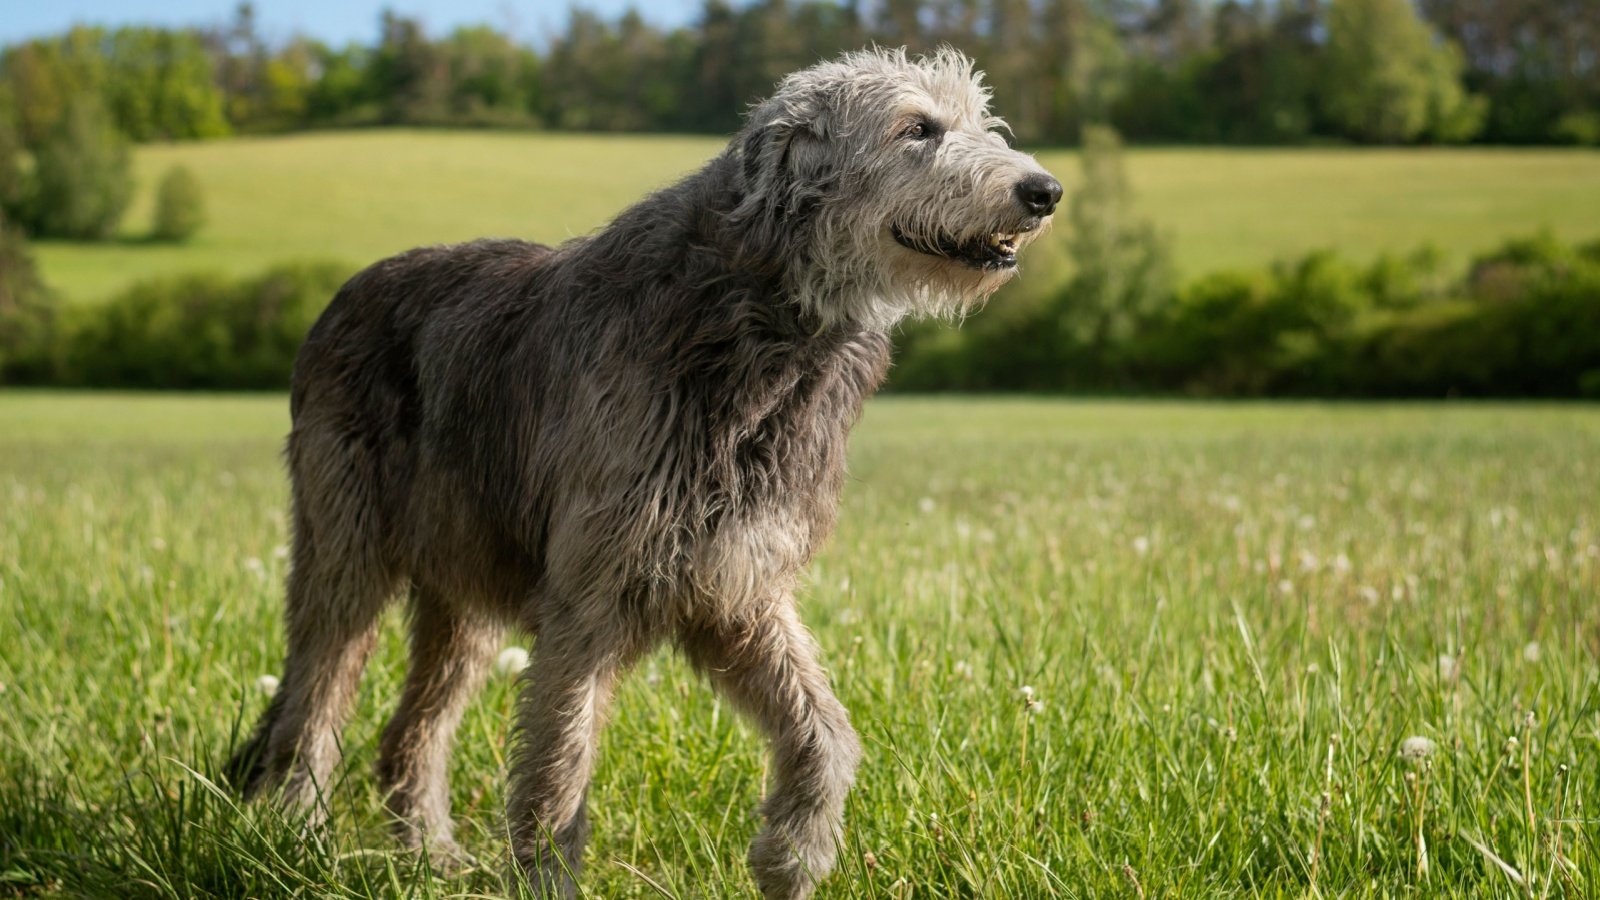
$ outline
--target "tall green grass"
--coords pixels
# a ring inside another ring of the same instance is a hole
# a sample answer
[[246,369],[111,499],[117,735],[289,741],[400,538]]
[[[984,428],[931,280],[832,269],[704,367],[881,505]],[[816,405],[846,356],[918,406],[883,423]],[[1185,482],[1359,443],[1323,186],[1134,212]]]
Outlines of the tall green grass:
[[[123,241],[109,244],[40,243],[44,277],[71,300],[99,300],[139,278],[201,268],[248,275],[290,258],[328,258],[359,265],[416,245],[508,235],[549,242],[588,232],[640,197],[696,168],[724,146],[720,138],[387,130],[320,133],[140,147],[135,158],[141,192],[125,221]],[[1178,266],[1189,275],[1236,267],[1252,267],[1319,248],[1338,248],[1359,258],[1433,242],[1457,262],[1510,236],[1548,226],[1565,239],[1593,239],[1600,199],[1600,154],[1585,150],[1435,149],[1153,149],[1131,151],[1128,171],[1142,211],[1175,239]],[[175,164],[193,170],[204,190],[209,222],[189,244],[146,243],[157,181]],[[1039,157],[1071,189],[1080,177],[1075,153],[1047,149]],[[1030,268],[1045,273],[1049,247],[1033,250]]]
[[[804,588],[805,611],[867,748],[840,865],[822,897],[1588,897],[1600,891],[1600,411],[1589,407],[1130,403],[888,398],[871,404],[855,441],[839,531]],[[333,787],[335,829],[313,841],[267,808],[241,808],[211,780],[231,741],[265,703],[256,680],[279,666],[286,488],[276,450],[287,423],[283,397],[173,397],[0,393],[0,894],[139,897],[456,896],[497,892],[505,852],[500,813],[512,683],[495,679],[473,705],[461,730],[452,790],[464,840],[484,866],[446,879],[389,842],[370,773],[377,730],[396,696],[404,655],[396,618],[370,668],[345,745],[349,764]],[[758,823],[762,742],[677,660],[662,654],[639,666],[620,695],[590,802],[596,826],[583,884],[591,897],[745,897],[753,891],[741,859]],[[1401,755],[1412,736],[1433,744],[1425,759]]]

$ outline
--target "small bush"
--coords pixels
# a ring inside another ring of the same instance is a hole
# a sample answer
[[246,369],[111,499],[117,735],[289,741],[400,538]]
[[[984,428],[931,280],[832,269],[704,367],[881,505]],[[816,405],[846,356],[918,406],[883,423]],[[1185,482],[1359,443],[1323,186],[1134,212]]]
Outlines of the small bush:
[[11,226],[0,213],[0,384],[39,379],[46,368],[50,330],[54,320],[54,309],[44,285],[39,277],[26,241],[20,230]]
[[308,329],[350,273],[347,267],[329,263],[301,263],[278,266],[257,277],[240,280],[214,274],[194,274],[139,283],[100,307],[75,308],[56,349],[54,380],[62,384],[101,387],[214,389],[281,389],[288,386],[294,357]]
[[187,167],[179,165],[170,168],[160,183],[157,194],[152,232],[152,238],[159,241],[182,242],[194,235],[204,223],[205,215],[202,191],[199,181]]

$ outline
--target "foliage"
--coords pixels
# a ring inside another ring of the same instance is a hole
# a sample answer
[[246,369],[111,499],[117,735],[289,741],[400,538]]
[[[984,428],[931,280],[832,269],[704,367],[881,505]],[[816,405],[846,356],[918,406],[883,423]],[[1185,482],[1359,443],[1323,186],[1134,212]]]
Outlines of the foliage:
[[0,383],[36,379],[43,376],[45,363],[44,353],[51,340],[50,332],[55,312],[49,295],[39,275],[24,235],[6,221],[4,214],[0,212]]
[[198,180],[189,168],[180,165],[170,168],[158,186],[152,234],[156,240],[178,242],[186,240],[195,234],[204,223],[205,215],[203,192]]
[[84,240],[104,239],[113,234],[133,194],[130,147],[96,97],[88,94],[75,97],[67,106],[62,118],[35,150],[31,190],[19,220],[33,235]]
[[284,264],[254,278],[236,280],[216,275],[199,274],[139,283],[105,305],[91,309],[72,307],[49,351],[52,358],[49,384],[152,388],[233,389],[283,388],[287,385],[295,353],[312,323],[349,274],[348,268],[328,263]]
[[79,26],[58,37],[37,39],[8,47],[0,56],[0,81],[10,89],[24,143],[38,148],[60,125],[74,104],[89,96],[109,108],[117,129],[139,140],[202,138],[226,135],[229,129],[213,71],[213,58],[198,34],[191,31],[129,26],[112,30]]
[[1082,155],[1083,181],[1070,200],[1067,249],[1072,275],[1063,294],[1056,324],[1068,343],[1068,355],[1106,356],[1110,348],[1124,343],[1158,312],[1170,289],[1170,251],[1151,223],[1136,216],[1124,169],[1119,136],[1107,127],[1091,127],[1085,130]]
[[1511,241],[1474,262],[1467,276],[1452,281],[1442,275],[1437,252],[1426,248],[1406,257],[1387,255],[1362,268],[1325,251],[1257,272],[1219,272],[1186,284],[1112,339],[1088,342],[1042,327],[1034,310],[1071,307],[1076,279],[1052,299],[1000,314],[994,323],[954,335],[911,334],[893,380],[899,389],[1133,390],[1223,396],[1593,396],[1600,367],[1600,251],[1567,246],[1544,234]]
[[31,185],[29,174],[24,168],[24,156],[26,152],[3,91],[0,88],[0,216],[17,216],[24,213],[27,207]]
[[1448,141],[1471,137],[1479,128],[1482,113],[1476,100],[1465,95],[1460,80],[1462,61],[1459,49],[1441,43],[1426,22],[1419,17],[1411,0],[1333,0],[1329,9],[1324,99],[1330,118],[1346,133],[1360,140],[1387,143],[1409,142],[1425,136]]
[[987,73],[1000,109],[1023,142],[1069,143],[1090,123],[1108,123],[1136,140],[1269,143],[1338,139],[1387,142],[1494,140],[1590,143],[1600,102],[1600,69],[1583,49],[1600,43],[1600,5],[1551,0],[1422,0],[1420,18],[1411,0],[1223,0],[968,0],[958,3],[705,0],[697,20],[681,28],[661,29],[633,9],[610,18],[574,9],[561,30],[533,47],[483,25],[430,36],[417,19],[386,10],[371,42],[336,47],[298,34],[272,43],[260,34],[252,5],[242,3],[232,22],[206,31],[78,27],[60,36],[18,43],[0,53],[0,83],[15,96],[19,130],[31,147],[53,128],[71,97],[94,92],[112,108],[120,129],[140,140],[210,137],[232,130],[260,132],[340,125],[398,124],[726,133],[736,128],[743,110],[790,70],[869,43],[923,50],[950,43],[972,54]]

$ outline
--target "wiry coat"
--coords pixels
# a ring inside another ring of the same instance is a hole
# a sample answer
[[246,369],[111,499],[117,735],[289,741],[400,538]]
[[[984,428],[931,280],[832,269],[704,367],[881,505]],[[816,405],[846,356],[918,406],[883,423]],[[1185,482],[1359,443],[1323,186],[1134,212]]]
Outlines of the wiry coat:
[[861,751],[792,606],[793,581],[833,527],[848,432],[889,366],[887,326],[917,305],[964,305],[1005,278],[944,270],[956,263],[905,247],[960,244],[966,233],[950,225],[921,240],[913,213],[877,230],[851,223],[843,195],[856,179],[875,177],[834,136],[899,113],[873,108],[852,117],[849,95],[866,69],[889,90],[918,72],[975,86],[968,63],[950,56],[922,64],[876,52],[846,59],[828,79],[792,77],[725,152],[696,174],[627,210],[602,232],[553,248],[506,239],[416,250],[373,265],[342,288],[303,346],[294,373],[289,461],[294,491],[294,557],[288,595],[289,656],[280,692],[230,769],[249,793],[271,786],[311,809],[336,760],[336,738],[388,597],[410,587],[414,660],[400,707],[384,734],[379,772],[404,840],[453,853],[444,772],[452,732],[507,623],[533,631],[538,642],[523,688],[509,815],[514,852],[536,889],[570,894],[586,831],[583,805],[600,722],[617,677],[660,640],[672,640],[771,735],[776,756],[764,831],[750,851],[754,873],[768,897],[803,897],[832,865],[845,796]]

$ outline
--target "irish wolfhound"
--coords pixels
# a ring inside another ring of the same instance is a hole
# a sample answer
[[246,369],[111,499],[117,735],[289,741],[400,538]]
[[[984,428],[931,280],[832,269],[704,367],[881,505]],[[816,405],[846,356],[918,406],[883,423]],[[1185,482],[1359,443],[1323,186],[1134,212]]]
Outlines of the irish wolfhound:
[[537,635],[532,662],[523,676],[507,815],[514,856],[539,892],[571,895],[587,832],[585,802],[601,721],[618,680],[641,655],[668,640],[768,734],[774,752],[762,829],[748,852],[754,876],[767,898],[804,898],[830,869],[861,748],[794,607],[795,578],[832,528],[849,430],[889,366],[890,328],[907,315],[956,315],[1012,277],[1018,252],[1049,221],[1062,189],[1032,158],[1007,147],[972,63],[951,50],[913,61],[902,52],[864,51],[790,75],[721,154],[698,172],[626,210],[601,232],[552,248],[507,239],[417,250],[374,264],[344,286],[308,336],[294,369],[288,459],[293,486],[293,558],[287,593],[288,652],[280,690],[228,770],[248,795],[272,791],[318,816],[343,724],[385,605],[403,587],[409,592],[413,663],[397,710],[382,735],[378,775],[405,843],[454,853],[445,769],[453,731],[509,624]]

